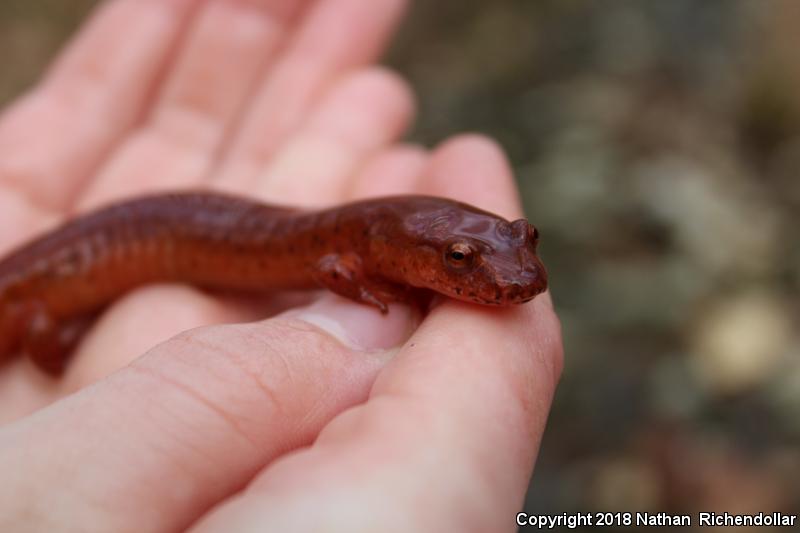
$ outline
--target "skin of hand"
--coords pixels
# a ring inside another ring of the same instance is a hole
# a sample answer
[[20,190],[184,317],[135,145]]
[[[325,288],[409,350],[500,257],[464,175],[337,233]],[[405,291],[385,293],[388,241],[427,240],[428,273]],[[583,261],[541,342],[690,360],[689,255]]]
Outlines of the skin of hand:
[[[22,357],[0,368],[0,530],[7,531],[306,531],[516,531],[515,516],[522,503],[562,364],[561,330],[548,293],[515,308],[492,309],[443,300],[422,321],[404,306],[394,305],[387,316],[323,292],[295,306],[290,298],[275,297],[268,307],[210,295],[187,287],[166,285],[141,288],[112,305],[82,342],[61,379],[46,378]],[[244,193],[272,202],[323,205],[366,196],[413,192],[454,197],[513,218],[521,211],[508,163],[493,141],[474,135],[460,135],[431,150],[397,142],[415,112],[410,90],[399,76],[371,64],[386,44],[405,6],[403,0],[111,0],[101,5],[41,81],[0,116],[0,248],[3,252],[73,214],[132,194],[197,186]]]

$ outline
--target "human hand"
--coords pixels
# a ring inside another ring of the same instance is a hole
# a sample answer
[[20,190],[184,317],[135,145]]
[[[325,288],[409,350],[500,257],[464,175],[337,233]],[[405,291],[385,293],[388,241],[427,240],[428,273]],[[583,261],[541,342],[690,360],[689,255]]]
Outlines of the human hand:
[[[414,332],[416,317],[403,306],[393,306],[388,316],[329,295],[265,321],[193,328],[204,324],[247,321],[265,312],[182,286],[156,286],[135,291],[108,310],[79,347],[62,379],[50,381],[22,357],[0,369],[0,419],[10,422],[0,429],[0,522],[3,530],[170,531],[195,525],[196,530],[411,530],[418,531],[515,529],[514,512],[520,507],[561,365],[560,331],[547,294],[512,309],[488,309],[447,300],[435,307]],[[403,7],[401,0],[236,1],[166,0],[118,0],[105,4],[40,84],[0,118],[0,247],[6,250],[76,211],[139,192],[200,186],[244,192],[272,202],[330,204],[361,196],[415,192],[456,197],[512,218],[520,213],[509,166],[493,142],[476,136],[458,136],[432,151],[395,142],[414,113],[410,91],[399,77],[369,64],[382,48]]]

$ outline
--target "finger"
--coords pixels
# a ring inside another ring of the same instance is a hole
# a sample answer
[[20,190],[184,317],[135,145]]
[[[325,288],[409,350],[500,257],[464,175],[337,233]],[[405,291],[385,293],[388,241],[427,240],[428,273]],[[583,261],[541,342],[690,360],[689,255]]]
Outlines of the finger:
[[[188,286],[163,284],[145,287],[135,291],[122,298],[103,314],[75,351],[64,374],[58,381],[59,386],[51,400],[80,389],[126,366],[151,348],[185,331],[201,326],[217,324],[250,322],[277,315],[289,309],[305,305],[319,296],[311,292],[290,292],[271,295],[267,298],[262,295],[255,295],[251,298],[237,295],[210,294]],[[151,310],[158,308],[160,312],[155,316]]]
[[193,7],[194,0],[118,0],[103,4],[38,87],[11,107],[0,120],[0,184],[17,190],[43,209],[59,211],[70,206],[93,172],[142,114],[152,89],[167,62]]
[[[206,516],[192,531],[307,531],[319,524],[336,524],[342,530],[400,531],[497,531],[499,524],[509,524],[522,503],[554,387],[552,372],[535,372],[523,360],[552,358],[558,349],[552,320],[533,322],[532,318],[553,317],[545,300],[538,300],[517,316],[504,312],[488,317],[463,303],[465,315],[458,323],[458,337],[438,332],[452,322],[439,308],[376,382],[369,401],[340,415],[325,428],[311,448],[279,459],[254,480],[247,489]],[[516,370],[499,369],[488,359],[514,359]],[[537,338],[536,351],[519,348]],[[431,362],[432,356],[441,357],[443,361]]]
[[[225,496],[245,485],[255,471],[278,455],[311,442],[319,430],[332,416],[365,399],[375,375],[391,353],[383,348],[402,342],[408,333],[408,317],[394,311],[385,317],[377,313],[337,312],[333,301],[303,310],[294,317],[284,317],[259,324],[202,328],[188,332],[158,347],[131,366],[96,384],[0,431],[0,465],[5,481],[0,487],[0,530],[46,530],[46,517],[59,516],[79,531],[128,531],[134,523],[138,532],[184,530],[196,517]],[[369,334],[378,329],[385,333],[380,340]],[[47,499],[31,496],[47,493]]]
[[214,0],[205,5],[194,21],[145,126],[128,140],[101,171],[81,200],[82,208],[92,207],[115,199],[148,191],[175,189],[196,186],[207,176],[222,139],[244,103],[255,82],[278,48],[289,28],[294,15],[305,3],[300,1],[276,3],[267,1],[245,2],[230,0]]
[[425,173],[427,179],[420,182],[421,192],[459,199],[509,218],[521,217],[522,208],[511,168],[501,148],[492,139],[476,134],[463,134],[449,140],[438,147]]
[[[338,416],[322,432],[311,449],[285,457],[269,467],[242,493],[206,516],[196,531],[211,531],[225,523],[230,531],[244,531],[253,528],[301,531],[320,523],[335,523],[343,529],[438,531],[448,529],[479,531],[497,530],[521,505],[561,366],[560,326],[547,296],[540,296],[528,305],[507,309],[491,309],[455,302],[436,307],[377,380],[367,403]],[[501,192],[511,180],[505,159],[491,142],[471,137],[454,140],[433,153],[426,175],[428,192],[440,194],[457,191],[459,199],[512,212],[516,205],[515,195]],[[499,189],[481,185],[482,180],[493,180]],[[353,513],[353,502],[362,502],[358,513]],[[424,479],[424,501],[419,497]],[[441,475],[429,476],[432,467]]]
[[293,16],[305,2],[277,3],[266,0],[247,2],[227,0],[212,0],[200,13],[193,27],[155,106],[153,121],[155,127],[173,131],[172,135],[191,143],[211,149],[216,145],[264,67],[268,64],[288,30]]
[[[70,393],[96,381],[127,365],[149,349],[184,331],[207,325],[251,321],[257,318],[245,308],[187,286],[173,285],[155,285],[142,288],[122,298],[103,314],[75,351],[69,365],[60,381],[59,395]],[[151,309],[159,309],[158,315],[154,316]]]
[[0,427],[47,406],[60,396],[60,385],[49,377],[45,375],[28,360],[22,357],[5,362],[0,369]]
[[417,188],[423,171],[428,161],[428,153],[424,148],[413,145],[400,145],[390,147],[380,152],[370,159],[355,177],[351,191],[351,197],[358,198],[377,197],[413,193]]
[[413,101],[410,90],[402,79],[385,69],[371,68],[352,73],[335,84],[302,126],[282,147],[279,153],[253,182],[243,181],[249,177],[247,173],[228,177],[227,182],[231,187],[247,190],[271,201],[294,203],[309,203],[326,204],[345,197],[357,171],[371,155],[391,142],[404,131],[413,113]]
[[392,31],[402,15],[406,0],[377,0],[366,2],[359,0],[320,0],[310,11],[287,49],[257,92],[251,104],[243,114],[243,120],[238,131],[233,138],[219,174],[224,181],[231,181],[231,176],[236,176],[244,182],[253,182],[287,135],[297,127],[329,84],[344,72],[371,61],[383,50]]
[[112,202],[144,194],[199,187],[202,183],[202,179],[209,169],[211,155],[191,145],[183,145],[180,140],[166,136],[159,131],[148,128],[130,136],[120,148],[99,171],[95,180],[80,196],[76,202],[76,211],[84,212],[104,206]]
[[59,217],[48,210],[42,209],[33,204],[21,193],[12,189],[0,189],[0,211],[3,215],[3,222],[0,226],[0,258],[10,251],[15,247],[55,224]]

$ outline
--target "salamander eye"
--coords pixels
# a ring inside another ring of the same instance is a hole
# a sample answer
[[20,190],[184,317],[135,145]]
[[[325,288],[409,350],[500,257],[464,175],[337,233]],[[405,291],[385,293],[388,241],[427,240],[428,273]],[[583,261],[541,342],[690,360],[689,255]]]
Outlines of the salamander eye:
[[473,247],[466,243],[456,242],[448,246],[445,255],[445,261],[449,266],[462,271],[470,268],[474,262],[475,256],[476,255]]

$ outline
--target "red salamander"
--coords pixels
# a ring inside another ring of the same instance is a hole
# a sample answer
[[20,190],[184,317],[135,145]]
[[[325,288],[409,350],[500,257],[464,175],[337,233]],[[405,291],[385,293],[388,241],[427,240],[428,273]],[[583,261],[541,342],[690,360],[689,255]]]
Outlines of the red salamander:
[[523,218],[512,222],[463,203],[437,197],[401,196],[365,200],[321,210],[304,210],[269,205],[242,198],[202,191],[151,196],[125,201],[79,217],[25,245],[0,260],[0,360],[24,350],[47,373],[57,374],[62,370],[67,356],[92,318],[117,297],[136,287],[153,282],[182,282],[210,289],[257,291],[323,288],[386,312],[389,301],[408,301],[419,297],[419,291],[431,290],[456,299],[501,306],[527,302],[547,288],[547,274],[536,253],[539,232]]

